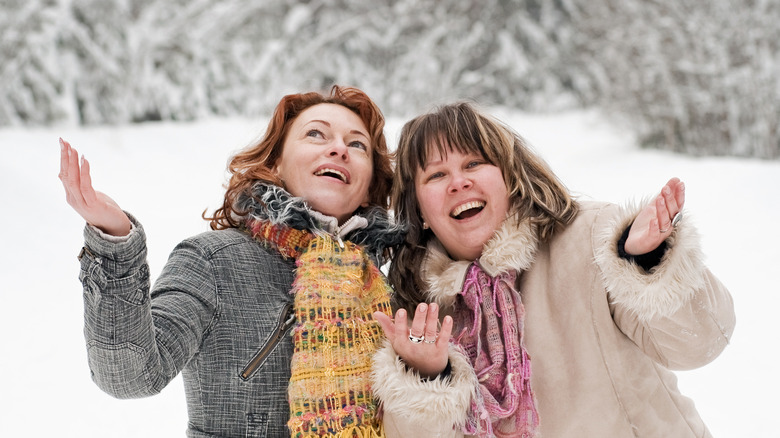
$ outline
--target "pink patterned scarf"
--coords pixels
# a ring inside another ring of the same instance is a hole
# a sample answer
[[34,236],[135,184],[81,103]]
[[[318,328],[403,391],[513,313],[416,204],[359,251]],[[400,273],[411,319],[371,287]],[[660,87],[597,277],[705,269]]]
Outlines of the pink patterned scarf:
[[482,437],[536,437],[538,432],[539,420],[532,389],[530,385],[531,369],[530,359],[523,345],[523,326],[525,311],[519,294],[513,287],[516,276],[514,271],[491,277],[475,263],[469,267],[463,287],[458,299],[456,320],[458,325],[454,342],[461,347],[473,365],[479,384],[464,429],[465,433]]

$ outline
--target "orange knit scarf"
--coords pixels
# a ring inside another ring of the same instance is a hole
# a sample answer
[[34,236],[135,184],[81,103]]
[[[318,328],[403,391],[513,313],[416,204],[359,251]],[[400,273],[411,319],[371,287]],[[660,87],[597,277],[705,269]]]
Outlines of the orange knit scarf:
[[371,315],[378,310],[391,316],[390,289],[380,272],[361,247],[350,242],[338,242],[326,235],[316,235],[310,232],[259,220],[248,220],[246,224],[253,237],[264,244],[277,249],[285,257],[294,257],[296,261],[296,277],[291,291],[294,295],[296,323],[292,333],[294,346],[288,394],[290,409],[289,429],[293,438],[314,437],[343,438],[371,438],[384,436],[370,385],[371,359],[383,337],[381,328]]

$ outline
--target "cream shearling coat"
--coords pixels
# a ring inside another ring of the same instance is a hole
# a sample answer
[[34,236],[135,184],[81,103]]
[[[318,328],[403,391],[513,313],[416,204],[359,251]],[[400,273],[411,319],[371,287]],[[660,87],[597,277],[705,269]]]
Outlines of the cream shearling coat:
[[[687,370],[709,363],[726,347],[736,322],[730,293],[704,266],[696,231],[687,217],[668,239],[668,249],[659,264],[648,273],[616,254],[617,241],[640,209],[593,202],[584,203],[575,221],[546,244],[539,244],[528,226],[508,219],[486,245],[479,263],[491,276],[508,269],[518,270],[517,285],[526,310],[524,341],[531,358],[532,384],[541,420],[541,436],[546,438],[583,437],[613,438],[626,437],[711,437],[692,401],[680,394],[672,370]],[[452,372],[449,380],[423,381],[400,361],[389,343],[374,356],[374,392],[382,401],[385,429],[388,437],[458,437],[477,379],[466,358],[453,348],[449,349]],[[430,299],[450,309],[463,284],[469,263],[451,260],[438,242],[431,245],[423,269]]]

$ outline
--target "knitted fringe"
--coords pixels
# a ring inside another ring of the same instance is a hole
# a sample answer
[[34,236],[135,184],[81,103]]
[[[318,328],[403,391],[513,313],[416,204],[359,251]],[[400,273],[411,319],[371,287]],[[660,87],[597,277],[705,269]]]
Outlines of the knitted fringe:
[[463,328],[455,341],[470,360],[473,366],[479,383],[464,429],[465,433],[482,437],[516,437],[529,438],[538,436],[539,419],[531,386],[531,366],[530,359],[523,345],[523,326],[525,311],[519,294],[514,289],[515,273],[502,273],[492,278],[474,263],[468,270],[460,297],[464,306],[456,320],[460,320]]
[[356,426],[350,427],[334,434],[319,435],[313,434],[305,434],[293,435],[294,438],[370,438],[384,438],[385,436],[383,428],[381,425],[375,427],[361,426]]

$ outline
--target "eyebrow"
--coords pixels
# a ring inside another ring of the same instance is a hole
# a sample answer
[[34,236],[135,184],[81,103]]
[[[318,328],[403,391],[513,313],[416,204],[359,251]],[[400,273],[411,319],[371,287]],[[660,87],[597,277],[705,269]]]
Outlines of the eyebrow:
[[439,159],[435,160],[429,160],[422,164],[425,166],[424,168],[444,163],[444,160],[442,159]]
[[[303,126],[310,124],[311,123],[318,122],[323,124],[329,127],[331,127],[330,123],[324,120],[317,119],[313,119],[309,121]],[[349,132],[352,134],[358,134],[366,138],[366,139],[370,139],[370,138],[367,134],[362,131],[358,130],[350,130]]]

